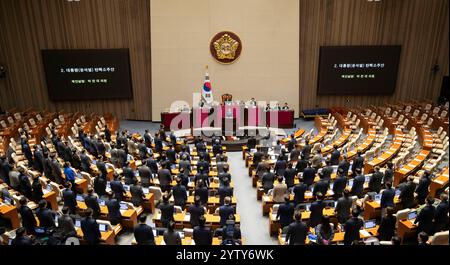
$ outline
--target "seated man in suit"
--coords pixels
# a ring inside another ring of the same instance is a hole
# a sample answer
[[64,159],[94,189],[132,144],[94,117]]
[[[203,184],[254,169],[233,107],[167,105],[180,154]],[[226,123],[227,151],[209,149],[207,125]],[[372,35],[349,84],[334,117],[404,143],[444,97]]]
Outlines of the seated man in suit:
[[55,215],[56,215],[52,210],[47,208],[47,203],[44,199],[39,202],[39,207],[36,211],[36,215],[38,218],[39,222],[39,226],[48,229],[56,227],[55,222]]
[[108,219],[113,226],[118,224],[121,222],[122,216],[121,212],[120,211],[120,201],[115,198],[113,194],[111,194],[109,195],[109,199],[106,203],[106,205],[108,209]]
[[92,218],[92,209],[88,208],[85,213],[86,217],[82,219],[81,224],[81,229],[83,233],[83,239],[90,245],[98,245],[101,239],[101,233],[99,229],[99,226],[96,220],[97,219]]
[[344,226],[344,232],[345,230],[344,239],[344,244],[346,245],[350,245],[356,240],[360,240],[360,229],[363,227],[364,223],[359,217],[359,213],[358,210],[354,209],[352,211],[352,218],[347,221]]
[[277,213],[276,219],[279,220],[280,224],[282,228],[291,224],[293,220],[294,210],[294,205],[290,202],[290,198],[287,194],[284,198],[285,203],[284,204],[280,204]]
[[199,217],[199,225],[193,228],[193,239],[195,243],[195,245],[212,245],[212,237],[213,237],[211,229],[209,227],[205,227],[206,218],[203,215]]
[[233,206],[231,205],[232,201],[230,197],[225,197],[224,201],[224,205],[219,207],[220,223],[221,226],[224,226],[230,215],[234,215],[235,210]]
[[146,222],[147,216],[143,214],[139,217],[139,224],[135,226],[134,231],[134,236],[136,241],[138,245],[155,245],[155,241],[153,232],[152,227],[146,224]]
[[308,231],[308,228],[306,224],[302,222],[302,216],[300,211],[296,211],[294,215],[295,219],[295,221],[290,224],[289,223],[288,229],[286,235],[285,244],[294,245],[304,245]]
[[282,203],[287,192],[288,187],[287,186],[284,182],[283,184],[283,178],[280,174],[277,179],[277,184],[274,186],[272,194],[274,203]]

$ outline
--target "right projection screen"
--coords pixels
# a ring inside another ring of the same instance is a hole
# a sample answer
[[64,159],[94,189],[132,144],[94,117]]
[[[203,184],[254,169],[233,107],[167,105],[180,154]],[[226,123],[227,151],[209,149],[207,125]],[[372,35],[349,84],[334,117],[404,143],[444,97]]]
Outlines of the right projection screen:
[[320,46],[320,58],[317,95],[345,95],[378,94],[393,94],[395,90],[401,49],[401,46],[396,45],[394,46]]

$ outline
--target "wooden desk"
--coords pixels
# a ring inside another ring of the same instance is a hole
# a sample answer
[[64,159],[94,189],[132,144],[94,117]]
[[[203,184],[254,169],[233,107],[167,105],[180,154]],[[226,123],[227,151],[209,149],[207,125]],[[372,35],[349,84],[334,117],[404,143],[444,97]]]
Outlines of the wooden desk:
[[[101,238],[100,242],[109,245],[115,245],[115,234],[114,230],[110,230],[105,232],[100,232],[101,234]],[[77,235],[79,238],[83,239],[83,234],[82,229],[77,227],[76,229]]]
[[[181,213],[176,213],[173,215],[176,226],[177,229],[190,228],[191,228],[190,220],[190,216],[186,214],[185,210]],[[220,227],[220,217],[219,215],[211,214],[205,214],[206,221],[206,225],[211,227],[211,229],[216,229]],[[152,219],[155,224],[156,227],[162,227],[161,217],[161,213],[160,212],[156,214],[155,214]],[[235,214],[236,222],[236,224],[240,224],[240,216],[239,214]]]
[[[186,237],[182,239],[182,245],[194,245],[193,239],[190,237]],[[165,245],[165,243],[163,244],[163,236],[156,236],[155,239],[155,244],[157,245]],[[213,237],[212,244],[213,245],[220,245],[222,241],[219,237]]]
[[47,201],[51,206],[51,209],[54,211],[58,211],[57,195],[56,192],[52,191],[48,192],[43,195],[43,199]]
[[426,150],[422,150],[419,154],[415,155],[417,156],[407,164],[402,166],[401,168],[395,171],[394,176],[394,181],[393,186],[396,186],[400,184],[404,179],[417,170],[421,167],[426,159],[429,155],[430,151]]
[[402,241],[402,243],[404,239],[416,233],[417,229],[417,226],[409,220],[402,220],[400,221],[399,221],[397,230],[398,234]]
[[[375,201],[370,201],[372,202],[366,201],[364,205],[364,220],[374,219],[378,219],[381,218],[381,207],[379,202]],[[395,209],[396,211],[400,210],[401,204],[397,196],[395,197],[394,198]]]
[[448,186],[449,182],[449,167],[446,167],[440,175],[433,179],[430,185],[430,196],[435,197],[437,196],[437,191],[438,191]]
[[[212,212],[214,212],[217,208],[221,206],[220,203],[220,197],[213,197],[209,196],[208,198],[207,205],[207,209],[208,209]],[[194,204],[194,196],[190,195],[192,196],[188,196],[188,197],[185,204],[186,209],[189,206]],[[237,200],[235,196],[233,196],[231,205],[234,206],[238,205],[237,204]],[[173,197],[170,198],[173,200]]]
[[[121,223],[124,227],[130,228],[134,228],[137,224],[137,218],[139,214],[143,211],[141,207],[138,207],[134,209],[130,209],[123,211],[121,211],[122,218]],[[100,206],[100,217],[103,219],[107,219],[108,211],[108,210],[107,206]],[[77,201],[77,205],[79,209],[84,210],[88,209],[85,203],[80,201]]]
[[16,229],[20,227],[21,226],[19,218],[18,211],[16,207],[11,205],[1,204],[0,207],[0,216],[10,220],[11,224],[13,229]]

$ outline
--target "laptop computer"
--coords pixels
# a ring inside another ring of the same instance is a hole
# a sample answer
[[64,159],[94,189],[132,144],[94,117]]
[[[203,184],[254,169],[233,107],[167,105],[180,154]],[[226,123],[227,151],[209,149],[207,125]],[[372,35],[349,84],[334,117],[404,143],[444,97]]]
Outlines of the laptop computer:
[[76,197],[76,200],[82,202],[84,201],[84,199],[82,195],[78,194]]
[[77,173],[76,176],[76,178],[82,179],[83,178],[81,174],[82,173]]
[[147,188],[143,188],[144,195],[145,194],[149,194],[149,189]]
[[380,202],[381,200],[382,195],[380,194],[376,194],[374,198],[375,201]]
[[306,204],[305,207],[306,211],[310,211],[311,204]]
[[101,199],[98,199],[99,206],[105,206],[105,201]]
[[350,179],[348,182],[348,186],[351,187],[353,186],[353,179]]
[[12,245],[13,241],[13,239],[11,238],[9,238],[8,243],[8,245]]
[[128,204],[124,203],[120,203],[120,210],[128,210]]
[[8,205],[12,205],[12,200],[10,198],[6,197],[3,199],[3,203],[7,204]]
[[43,227],[37,227],[36,226],[35,231],[38,236],[40,234],[44,234],[45,232],[45,228]]
[[370,229],[375,227],[376,225],[376,220],[368,220],[364,222],[364,229]]
[[108,181],[106,185],[106,188],[109,189],[110,189],[110,182]]
[[130,187],[127,185],[123,185],[125,191],[130,191]]
[[400,196],[401,192],[401,190],[400,189],[396,189],[395,192],[395,196],[398,196],[396,197]]
[[413,222],[414,222],[417,216],[417,211],[410,211],[412,212],[408,213],[407,219]]
[[370,180],[370,176],[365,176],[365,182],[369,182]]
[[47,184],[45,188],[46,190],[50,192],[50,190],[51,192],[53,188],[52,187],[50,184]]
[[81,220],[80,219],[76,219],[75,222],[75,227],[81,227]]
[[106,232],[107,231],[107,227],[106,224],[99,224],[99,228],[100,232]]

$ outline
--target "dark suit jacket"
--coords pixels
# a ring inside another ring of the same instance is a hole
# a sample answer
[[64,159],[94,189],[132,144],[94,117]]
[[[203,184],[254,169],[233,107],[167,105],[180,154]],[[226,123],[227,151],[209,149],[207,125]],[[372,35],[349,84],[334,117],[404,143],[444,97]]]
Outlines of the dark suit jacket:
[[190,214],[190,222],[193,228],[194,227],[199,225],[199,221],[198,221],[200,216],[204,215],[205,212],[203,207],[201,206],[191,205],[190,207],[189,205],[188,211]]
[[414,198],[414,194],[416,186],[416,184],[412,182],[409,182],[405,184],[401,190],[400,196],[399,197],[401,200],[404,208],[409,208],[413,207],[415,203]]
[[134,171],[129,167],[125,167],[123,170],[123,174],[125,179],[125,183],[126,185],[130,185],[132,184],[134,179],[135,179]]
[[201,188],[196,188],[195,191],[195,195],[198,196],[196,195],[200,196],[200,202],[201,200],[202,204],[206,204],[208,200],[208,188],[204,186]]
[[391,189],[385,189],[382,193],[380,204],[381,208],[392,207],[394,207],[394,203],[395,191],[392,187]]
[[56,226],[54,221],[55,213],[51,210],[47,208],[38,208],[36,211],[36,216],[38,217],[39,221],[39,225],[40,227],[51,228]]
[[154,245],[155,243],[154,235],[153,232],[152,227],[149,226],[145,224],[139,224],[135,226],[134,231],[134,236],[136,241],[138,245]]
[[106,202],[106,205],[108,209],[108,218],[112,225],[116,225],[116,224],[120,223],[122,216],[120,210],[120,202],[116,199],[114,198]]
[[264,174],[261,179],[263,188],[267,191],[270,189],[272,189],[274,187],[273,183],[275,178],[274,174],[270,172],[268,172]]
[[87,195],[84,197],[84,201],[87,207],[92,209],[93,211],[93,217],[96,218],[99,216],[100,212],[100,207],[99,205],[97,196],[93,195]]
[[287,164],[285,160],[277,160],[276,164],[275,162],[275,166],[274,170],[278,176],[283,176],[287,166]]
[[87,217],[82,219],[81,224],[81,228],[83,233],[83,237],[87,242],[88,244],[93,245],[98,244],[101,238],[101,234],[99,228],[99,226],[95,219],[94,219],[90,217]]
[[379,172],[374,172],[370,178],[368,185],[369,186],[369,190],[374,192],[379,193],[379,192],[381,189],[382,180],[384,176],[383,177],[383,173]]
[[75,210],[77,206],[76,195],[71,189],[64,189],[62,192],[63,202],[64,200],[64,206],[69,207],[69,209],[74,210]]
[[342,194],[346,187],[347,183],[347,178],[343,175],[341,175],[337,177],[333,183],[333,189],[332,189],[334,193],[336,198],[338,198],[342,196]]
[[187,199],[187,192],[186,187],[180,184],[173,187],[172,190],[175,205],[180,206],[184,206],[185,203]]
[[313,194],[314,196],[318,193],[316,192],[321,192],[324,196],[326,195],[329,187],[329,182],[323,179],[322,179],[315,183],[313,190]]
[[390,241],[395,234],[396,218],[396,217],[392,215],[393,216],[387,216],[383,218],[382,218],[378,231],[379,235],[379,239],[382,241]]
[[295,169],[297,173],[301,172],[305,171],[304,170],[307,166],[307,161],[302,159],[300,159],[299,161],[298,159]]
[[289,245],[304,245],[308,231],[308,227],[302,222],[296,221],[292,223],[289,226],[286,236],[286,241],[289,241]]
[[449,210],[449,204],[447,200],[447,202],[441,201],[441,203],[436,207],[435,216],[435,232],[443,231],[447,229],[448,229],[449,220],[448,216]]
[[289,188],[294,186],[294,181],[296,174],[296,170],[293,168],[289,168],[285,170],[284,176],[285,182],[288,187]]
[[324,201],[316,201],[311,204],[310,209],[311,213],[309,222],[309,226],[313,227],[317,226],[320,222],[323,216],[323,210],[325,206],[326,205],[322,202]]
[[166,224],[172,220],[173,220],[174,209],[174,205],[171,203],[169,203],[161,202],[158,207],[161,211],[161,220],[163,224]]
[[350,167],[350,162],[346,160],[342,160],[339,164],[338,166],[338,170],[341,169],[343,170],[344,175],[347,175]]
[[339,163],[340,155],[340,151],[336,149],[335,148],[331,154],[330,161],[331,165],[338,165]]
[[351,189],[352,196],[353,195],[355,195],[359,197],[360,199],[363,195],[365,179],[366,178],[362,175],[357,175],[353,180],[353,185]]
[[294,212],[295,209],[293,204],[291,203],[282,203],[284,204],[280,204],[277,213],[277,219],[279,218],[281,226],[283,227],[287,226],[291,223],[293,222],[293,218]]
[[364,157],[360,156],[358,156],[354,158],[352,166],[352,171],[354,171],[358,168],[362,169],[364,166]]
[[220,223],[221,226],[224,226],[230,215],[234,214],[234,208],[230,205],[224,205],[219,207]]
[[22,226],[25,227],[28,233],[32,231],[33,231],[37,224],[34,213],[33,212],[28,206],[20,206],[19,211],[19,212],[21,216]]
[[314,179],[316,174],[316,170],[315,169],[311,167],[307,167],[303,172],[303,179],[304,183],[308,185],[309,186],[313,184],[314,183]]
[[212,245],[212,233],[210,228],[206,227],[196,226],[193,230],[193,240],[195,241],[195,245]]
[[300,183],[295,186],[294,186],[293,190],[294,196],[294,201],[295,205],[297,205],[305,201],[305,195],[304,195],[307,190],[308,186],[307,185],[303,183]]
[[114,194],[115,198],[120,201],[124,200],[123,199],[123,194],[126,192],[124,188],[122,183],[120,181],[116,180],[110,182],[110,188]]
[[433,220],[435,216],[435,210],[434,206],[426,205],[419,213],[415,221],[415,224],[418,224],[418,232],[422,232],[423,231],[430,235],[433,233]]
[[169,186],[171,183],[172,179],[171,174],[169,170],[170,169],[161,169],[158,171],[158,175],[159,181],[161,186]]
[[358,218],[351,218],[345,223],[344,227],[345,231],[344,238],[344,244],[347,245],[351,245],[353,241],[361,239],[360,238],[360,230],[363,226],[364,224],[362,220]]
[[131,201],[133,204],[133,205],[137,207],[142,206],[142,205],[144,201],[145,195],[141,186],[139,185],[131,185],[130,188],[130,192],[132,197]]
[[418,199],[423,201],[428,196],[429,192],[429,190],[428,189],[431,183],[431,179],[422,177],[419,182],[419,183],[416,188],[415,192],[417,193]]
[[232,188],[228,186],[220,186],[218,190],[218,194],[220,198],[220,204],[223,205],[224,203],[224,198],[228,196],[231,197],[233,196],[233,188]]

